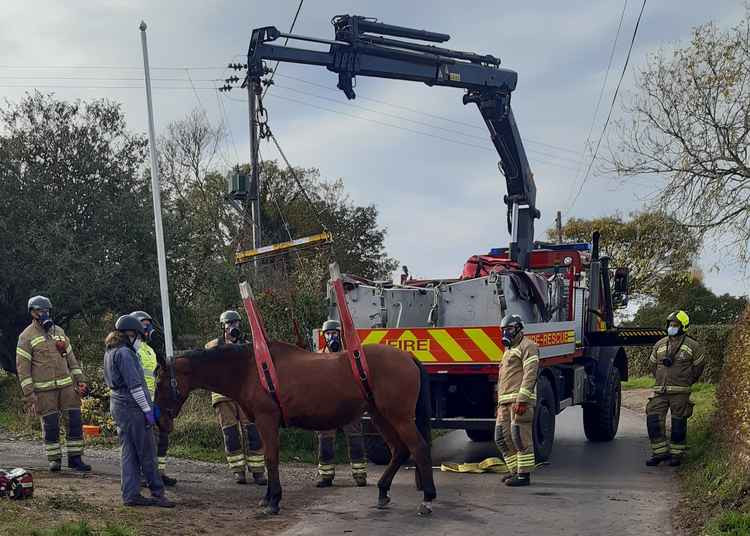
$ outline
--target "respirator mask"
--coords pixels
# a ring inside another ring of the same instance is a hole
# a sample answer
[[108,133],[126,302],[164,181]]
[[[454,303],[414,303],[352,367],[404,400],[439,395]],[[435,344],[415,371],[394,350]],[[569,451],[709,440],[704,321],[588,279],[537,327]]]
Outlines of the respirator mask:
[[54,323],[50,316],[48,312],[42,310],[39,314],[38,321],[42,327],[45,331],[49,331],[53,327]]

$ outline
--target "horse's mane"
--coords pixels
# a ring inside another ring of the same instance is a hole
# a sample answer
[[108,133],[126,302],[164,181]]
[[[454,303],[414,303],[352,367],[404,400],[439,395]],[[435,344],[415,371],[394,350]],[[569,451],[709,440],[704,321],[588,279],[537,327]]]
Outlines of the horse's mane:
[[248,355],[248,351],[252,352],[252,348],[251,344],[226,344],[209,349],[196,349],[176,354],[174,358],[184,358],[190,361],[215,360],[220,357],[231,358],[235,358]]

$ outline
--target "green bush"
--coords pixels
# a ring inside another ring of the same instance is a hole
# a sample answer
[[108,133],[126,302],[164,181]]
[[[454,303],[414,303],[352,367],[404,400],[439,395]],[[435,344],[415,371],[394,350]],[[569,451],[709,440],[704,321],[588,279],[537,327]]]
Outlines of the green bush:
[[[690,336],[701,342],[706,358],[706,365],[701,380],[710,383],[718,383],[720,379],[725,357],[728,339],[732,326],[724,325],[702,325],[690,327]],[[627,347],[629,373],[631,377],[648,376],[653,375],[653,368],[649,361],[652,347]]]

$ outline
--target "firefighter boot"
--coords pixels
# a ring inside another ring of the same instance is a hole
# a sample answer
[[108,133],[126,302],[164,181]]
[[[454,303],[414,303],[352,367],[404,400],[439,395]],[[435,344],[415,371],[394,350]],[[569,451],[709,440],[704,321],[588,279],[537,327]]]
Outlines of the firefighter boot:
[[168,476],[165,473],[161,472],[160,475],[165,486],[170,487],[172,487],[176,485],[177,481],[176,479]]
[[238,471],[234,472],[234,476],[236,484],[245,484],[247,483],[246,476],[244,470],[242,471]]
[[49,463],[49,471],[52,472],[59,472],[61,469],[61,464],[60,460],[51,460]]
[[262,486],[267,485],[268,482],[264,472],[260,471],[262,472],[252,472],[252,474],[253,480],[256,485]]
[[91,471],[91,466],[87,464],[82,461],[81,455],[76,455],[72,456],[69,456],[68,461],[68,467],[77,471],[83,472],[87,472]]
[[333,484],[333,479],[332,477],[320,476],[318,482],[316,483],[316,487],[321,488],[331,487]]
[[504,483],[508,486],[513,487],[527,486],[530,485],[530,473],[519,473],[508,480]]
[[645,462],[647,466],[652,467],[658,466],[662,462],[670,460],[670,454],[654,454]]

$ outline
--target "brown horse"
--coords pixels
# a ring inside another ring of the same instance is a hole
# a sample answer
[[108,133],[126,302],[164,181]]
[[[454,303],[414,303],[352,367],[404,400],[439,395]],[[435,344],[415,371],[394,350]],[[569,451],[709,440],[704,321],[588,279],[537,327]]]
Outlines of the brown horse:
[[[421,365],[408,354],[393,347],[382,345],[367,345],[365,349],[370,371],[369,381],[374,397],[374,404],[366,401],[354,376],[346,353],[316,354],[285,343],[271,342],[269,348],[278,376],[280,398],[288,416],[286,425],[311,430],[335,429],[358,419],[366,409],[391,450],[391,461],[378,483],[379,492],[378,507],[385,508],[390,501],[388,494],[394,475],[411,454],[416,463],[416,484],[425,497],[418,514],[423,515],[431,513],[431,502],[436,496],[432,473],[429,439],[430,397],[427,375]],[[256,424],[264,445],[265,459],[268,475],[268,485],[265,498],[261,503],[267,513],[278,513],[282,492],[279,476],[279,427],[282,423],[282,411],[260,383],[251,345],[224,345],[213,349],[190,351],[175,358],[173,372],[161,369],[158,377],[155,398],[162,411],[159,426],[171,432],[172,423],[190,392],[198,388],[220,393],[234,399]],[[176,390],[169,387],[172,374],[176,380]]]

